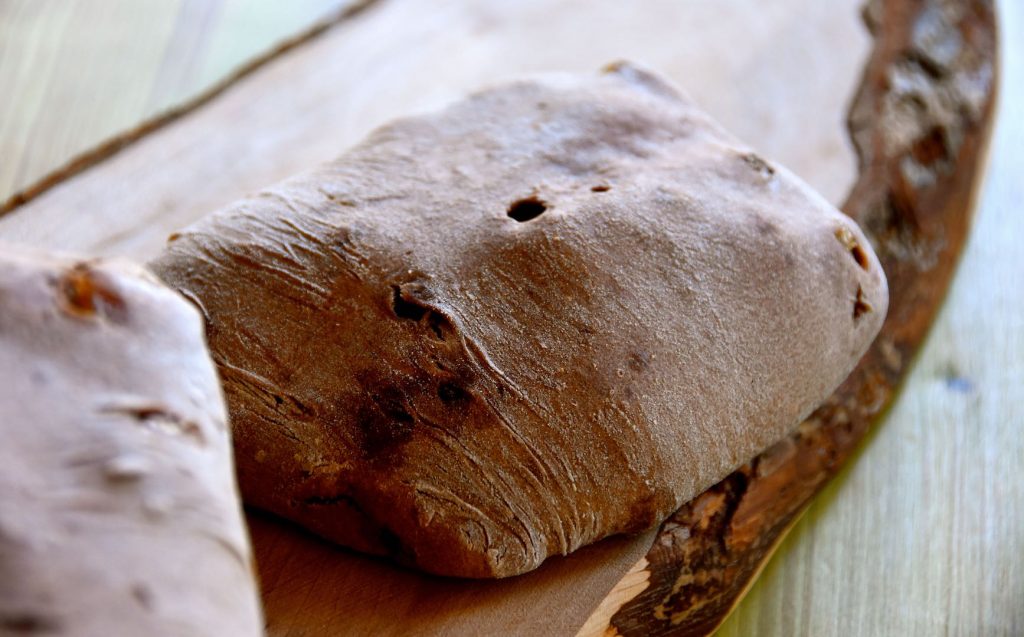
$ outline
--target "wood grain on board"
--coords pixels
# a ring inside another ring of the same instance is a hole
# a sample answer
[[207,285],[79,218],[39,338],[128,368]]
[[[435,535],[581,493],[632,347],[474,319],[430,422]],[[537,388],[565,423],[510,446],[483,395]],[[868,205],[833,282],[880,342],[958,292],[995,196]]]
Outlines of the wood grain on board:
[[358,0],[294,0],[270,3],[247,0],[5,0],[0,3],[0,84],[9,100],[0,112],[0,202],[36,183],[57,166],[145,119],[171,108],[221,80],[228,71],[243,64],[316,21],[350,8]]
[[484,581],[429,577],[413,571],[397,568],[384,560],[340,550],[299,528],[262,514],[249,513],[249,525],[254,538],[269,636],[367,635],[401,637],[408,635],[574,635],[621,577],[644,555],[653,540],[654,530],[636,537],[613,538],[584,548],[567,557],[551,559],[535,571],[517,578]]
[[[446,3],[445,10],[424,15],[414,3],[388,0],[261,67],[209,103],[150,133],[91,169],[18,208],[0,222],[0,235],[52,247],[149,256],[162,244],[164,235],[216,206],[336,154],[382,120],[396,114],[433,107],[481,84],[539,69],[593,70],[611,58],[632,57],[667,72],[744,138],[795,169],[838,202],[856,175],[856,164],[844,145],[845,102],[858,82],[869,43],[860,30],[855,3],[829,4],[791,0],[757,12],[752,2],[729,2],[740,18],[726,25],[697,3],[682,8],[652,1],[650,11],[627,11],[613,3],[590,3],[584,15],[576,3],[530,3],[500,9],[467,1]],[[877,214],[875,231],[897,267],[904,267],[916,318],[909,328],[897,326],[878,370],[885,378],[858,386],[879,393],[833,408],[846,411],[851,431],[830,439],[829,428],[802,431],[789,450],[776,448],[676,515],[646,559],[652,565],[631,571],[603,610],[620,631],[705,629],[720,620],[807,500],[835,470],[862,433],[874,400],[886,399],[937,306],[963,237],[992,85],[972,64],[993,60],[992,40],[968,30],[958,52],[978,50],[985,54],[945,69],[927,56],[948,55],[950,26],[960,31],[961,24],[992,25],[991,7],[984,3],[892,1],[878,4],[871,18],[882,28],[872,61],[875,71],[861,93],[860,150],[870,158],[846,209],[866,221]],[[926,189],[899,189],[906,151],[936,179]],[[306,538],[263,560],[263,574],[301,587],[304,571],[274,571],[274,555],[296,556],[296,544],[316,544]],[[365,584],[359,592],[376,596],[376,622],[387,616],[408,586],[367,591]],[[289,603],[314,610],[350,592],[307,587],[308,594]],[[887,90],[894,62],[919,64],[926,76],[895,77],[909,82],[903,93]],[[924,116],[946,118],[936,122],[916,114],[901,125],[901,99],[912,105],[924,100]],[[891,94],[896,128],[872,113]],[[574,40],[557,26],[581,15],[588,21]],[[622,559],[601,577],[626,573],[636,560]],[[818,463],[808,449],[836,448],[835,456]],[[874,153],[885,139],[902,140],[910,145]],[[981,105],[961,123],[959,109],[973,99]],[[923,33],[922,50],[915,52],[906,34]],[[257,521],[257,538],[287,536],[282,529],[263,534]],[[898,199],[920,197],[925,212]],[[457,60],[439,69],[423,60]],[[628,599],[644,586],[642,572],[652,579],[644,593]],[[288,634],[319,634],[314,625]],[[963,101],[944,111],[948,95]],[[929,244],[938,267],[927,263]],[[832,410],[820,422],[838,422]],[[670,27],[672,37],[652,38]],[[365,559],[335,551],[351,562]],[[959,14],[959,5],[981,8]],[[979,95],[956,95],[973,87]],[[557,604],[558,590],[546,599]],[[662,607],[646,602],[654,595]],[[893,365],[892,347],[901,358]]]

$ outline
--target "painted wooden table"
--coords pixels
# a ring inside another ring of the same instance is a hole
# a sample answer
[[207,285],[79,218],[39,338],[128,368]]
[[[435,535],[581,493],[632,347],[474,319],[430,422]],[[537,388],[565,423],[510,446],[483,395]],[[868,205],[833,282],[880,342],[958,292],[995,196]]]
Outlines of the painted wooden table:
[[[967,251],[945,307],[900,398],[853,465],[817,499],[720,634],[836,635],[907,634],[1024,634],[1024,489],[1014,472],[1024,459],[1024,412],[1019,389],[1024,383],[1024,246],[1024,179],[1024,5],[1008,0],[1001,4],[1003,81],[991,168]],[[342,0],[261,3],[236,0],[0,0],[0,83],[7,97],[0,105],[0,200],[112,134],[186,98],[306,24],[348,4]]]

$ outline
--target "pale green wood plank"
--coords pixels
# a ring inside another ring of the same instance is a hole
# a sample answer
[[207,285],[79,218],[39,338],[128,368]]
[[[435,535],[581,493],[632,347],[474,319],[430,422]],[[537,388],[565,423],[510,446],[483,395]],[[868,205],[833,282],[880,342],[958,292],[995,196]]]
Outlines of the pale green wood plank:
[[43,106],[50,79],[58,74],[59,47],[70,25],[75,6],[74,2],[43,2],[13,1],[0,2],[0,84],[7,99],[0,111],[0,201],[15,188],[17,173],[28,160],[32,123]]
[[[14,96],[31,95],[26,102],[19,101],[16,108],[5,107],[0,142],[5,160],[0,168],[0,198],[37,179],[59,163],[141,118],[153,79],[153,70],[163,55],[178,2],[141,2],[134,0],[15,0],[5,3],[5,18],[0,24],[4,45],[5,71],[14,70],[0,78],[0,83]],[[58,21],[51,29],[51,20]],[[22,50],[33,52],[24,56]]]
[[0,85],[8,98],[0,109],[0,202],[70,159],[122,130],[202,91],[251,57],[349,4],[352,0],[293,0],[285,3],[262,0],[1,0],[0,5]]

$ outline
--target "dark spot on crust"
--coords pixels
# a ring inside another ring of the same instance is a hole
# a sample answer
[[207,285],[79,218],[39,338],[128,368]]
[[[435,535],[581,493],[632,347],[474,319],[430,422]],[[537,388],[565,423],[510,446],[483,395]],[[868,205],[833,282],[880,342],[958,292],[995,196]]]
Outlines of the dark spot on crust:
[[412,435],[412,422],[406,413],[403,418],[394,419],[374,409],[361,409],[356,416],[361,433],[360,442],[360,448],[366,458],[370,460],[394,464],[397,459],[396,455],[400,448]]
[[642,351],[635,352],[630,355],[628,364],[631,369],[638,372],[648,369],[651,361],[651,357],[649,353]]
[[402,542],[398,535],[386,527],[381,527],[379,531],[379,539],[382,546],[388,555],[395,556],[403,555],[404,547]]
[[755,217],[755,226],[757,231],[762,235],[775,235],[779,234],[779,229],[773,222],[768,219],[761,217]]
[[445,382],[440,384],[438,391],[438,395],[441,401],[447,404],[465,401],[470,397],[468,392],[457,384],[452,382]]
[[596,193],[605,192],[611,190],[611,186],[606,184],[599,184],[591,187],[591,191]]
[[61,624],[56,618],[47,616],[29,611],[8,614],[0,615],[0,627],[3,631],[15,634],[32,634],[52,632],[60,632]]
[[343,503],[358,509],[354,502],[349,496],[343,495],[326,496],[318,495],[302,498],[301,505],[312,506],[332,506]]
[[146,610],[152,610],[153,606],[153,596],[151,591],[144,583],[137,583],[131,587],[131,593],[134,599]]
[[356,416],[360,434],[359,443],[364,456],[369,460],[390,463],[396,463],[401,447],[412,437],[415,421],[405,406],[405,394],[396,386],[382,379],[362,378],[360,382],[364,394],[369,400],[358,409]]
[[546,211],[548,207],[546,203],[535,196],[531,196],[514,202],[509,207],[507,213],[509,217],[519,222],[526,222],[538,217]]
[[372,532],[376,535],[376,543],[379,547],[378,551],[398,563],[409,565],[416,565],[416,560],[415,555],[410,548],[406,547],[399,535],[386,526],[379,524],[376,520],[372,521],[374,528]]
[[124,323],[127,319],[127,308],[126,303],[107,276],[83,262],[67,270],[57,282],[57,287],[59,294],[59,305],[66,314],[81,318],[98,316],[116,323]]
[[774,176],[775,170],[768,162],[753,152],[742,154],[741,159],[756,172],[760,174],[763,178],[768,179]]
[[628,529],[639,529],[648,528],[656,522],[653,511],[651,497],[642,501],[633,504],[630,509]]
[[855,301],[853,307],[853,318],[856,320],[866,313],[873,311],[873,307],[868,302],[864,296],[862,288],[859,284],[858,286]]
[[631,504],[629,510],[629,532],[634,532],[649,528],[658,524],[661,520],[657,511],[663,506],[666,498],[671,499],[671,495],[661,489],[657,489],[648,493],[641,499]]

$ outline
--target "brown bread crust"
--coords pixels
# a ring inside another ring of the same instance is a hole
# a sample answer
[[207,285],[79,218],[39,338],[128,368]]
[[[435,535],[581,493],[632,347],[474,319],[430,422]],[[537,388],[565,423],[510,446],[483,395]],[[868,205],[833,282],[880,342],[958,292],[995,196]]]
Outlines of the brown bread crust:
[[791,429],[842,382],[878,331],[888,302],[884,274],[859,229],[792,175],[739,143],[662,80],[626,64],[597,77],[555,77],[484,91],[436,115],[406,119],[382,128],[343,158],[222,210],[177,236],[152,267],[202,309],[231,410],[242,490],[247,502],[288,517],[333,540],[442,574],[478,577],[512,576],[605,536],[649,528]]

